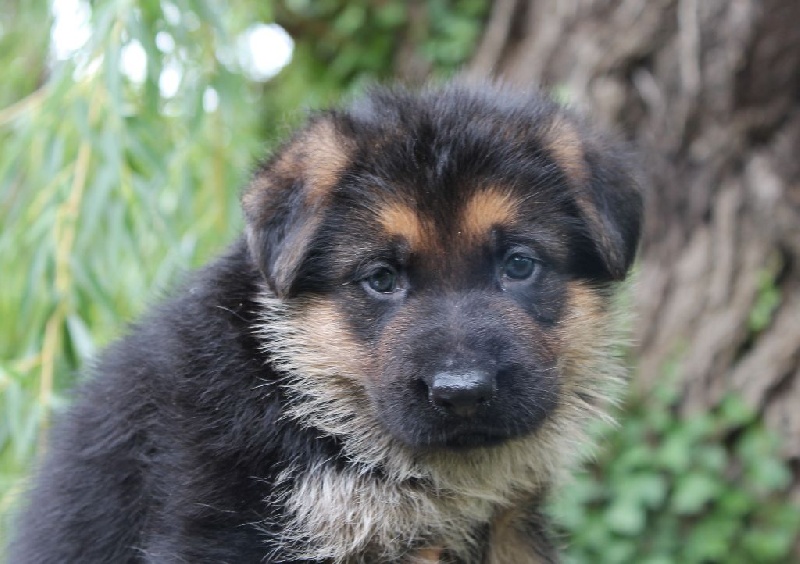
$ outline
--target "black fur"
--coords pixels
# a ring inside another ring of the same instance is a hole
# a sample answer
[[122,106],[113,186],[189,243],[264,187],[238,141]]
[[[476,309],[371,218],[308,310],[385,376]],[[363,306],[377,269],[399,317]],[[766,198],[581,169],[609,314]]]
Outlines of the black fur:
[[197,273],[175,298],[158,308],[103,354],[92,370],[96,375],[77,391],[75,404],[56,426],[26,512],[19,523],[17,540],[12,544],[10,562],[22,564],[126,562],[262,562],[267,554],[280,559],[279,548],[265,541],[265,529],[281,509],[262,505],[277,470],[289,459],[306,461],[335,460],[339,452],[334,440],[315,436],[280,418],[282,398],[273,374],[252,333],[256,306],[253,301],[259,277],[241,240],[228,254]]
[[[269,180],[270,188],[245,207],[249,238],[238,240],[224,256],[193,275],[172,299],[155,309],[99,358],[71,407],[55,427],[10,551],[12,564],[120,562],[294,562],[298,540],[282,537],[289,517],[274,489],[287,486],[277,475],[290,466],[347,468],[352,462],[342,440],[288,418],[284,376],[274,368],[269,350],[256,334],[261,306],[258,297],[268,286],[288,303],[321,295],[340,313],[353,339],[375,352],[400,311],[415,323],[401,325],[401,338],[367,394],[385,431],[411,449],[481,448],[534,432],[560,403],[560,383],[550,375],[557,361],[548,345],[533,342],[518,324],[495,312],[511,308],[547,340],[565,314],[568,283],[583,279],[601,287],[624,276],[632,262],[639,232],[641,201],[620,156],[605,157],[605,141],[588,137],[584,160],[590,174],[584,186],[576,186],[547,152],[544,127],[561,109],[537,97],[503,94],[493,89],[451,88],[417,94],[379,89],[349,109],[319,115],[296,139],[326,119],[345,144],[348,163],[322,200],[310,201],[304,179],[278,172],[282,150],[256,174]],[[443,360],[460,346],[471,365],[497,366],[497,395],[468,422],[430,407],[422,381],[443,369]],[[455,213],[474,193],[488,185],[511,187],[522,203],[526,221],[496,227],[490,240],[469,252],[461,250]],[[434,261],[411,256],[406,243],[383,235],[370,214],[389,199],[408,202],[435,226],[448,253]],[[410,299],[369,295],[363,282],[379,264],[397,269]],[[536,258],[536,273],[523,283],[498,283],[497,268],[518,247]],[[517,527],[527,528],[541,562],[555,561],[535,507]],[[489,542],[486,522],[464,532]],[[346,561],[378,561],[379,556],[341,555]],[[409,539],[408,553],[430,539]],[[592,202],[589,218],[578,198]],[[382,480],[380,467],[370,469],[372,479]]]

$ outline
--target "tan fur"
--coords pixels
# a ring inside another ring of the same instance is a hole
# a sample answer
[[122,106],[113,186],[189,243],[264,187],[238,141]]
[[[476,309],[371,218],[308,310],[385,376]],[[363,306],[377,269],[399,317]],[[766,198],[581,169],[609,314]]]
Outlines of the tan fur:
[[612,263],[622,262],[616,251],[619,246],[608,238],[608,232],[604,225],[596,205],[590,198],[585,190],[581,190],[589,180],[589,169],[585,159],[585,148],[580,133],[574,124],[559,116],[551,125],[546,137],[547,141],[547,149],[568,177],[571,187],[575,192],[576,202],[581,212],[592,228],[593,237],[597,239],[600,247],[609,257]]
[[490,188],[478,192],[467,202],[462,212],[459,225],[463,234],[471,239],[485,238],[494,226],[512,223],[516,215],[516,202],[508,193],[498,188]]
[[486,559],[486,564],[544,564],[545,559],[541,557],[536,543],[539,539],[531,538],[529,529],[520,525],[525,517],[523,513],[524,507],[520,506],[499,511],[492,524],[490,531],[490,549]]
[[266,219],[264,215],[270,213],[273,208],[271,202],[275,201],[275,192],[279,186],[293,186],[285,180],[301,179],[304,183],[304,195],[307,203],[312,206],[320,203],[339,179],[340,174],[350,162],[351,142],[337,133],[333,124],[326,119],[318,122],[291,142],[287,148],[283,150],[278,161],[273,166],[269,176],[262,174],[253,179],[242,198],[243,207],[251,223],[259,225]]
[[438,563],[441,557],[442,549],[440,548],[429,548],[420,550],[415,553],[412,558],[412,562],[415,562],[419,564],[432,563]]
[[564,378],[564,392],[577,399],[582,407],[593,412],[595,417],[610,421],[609,410],[621,387],[618,350],[613,347],[622,345],[620,310],[609,303],[607,298],[586,282],[575,281],[568,283],[568,298],[567,313],[559,324],[560,342],[559,356]]
[[313,198],[320,198],[325,196],[338,180],[343,169],[349,164],[350,156],[350,148],[346,140],[336,133],[333,125],[327,121],[322,121],[309,135],[306,148],[308,160],[306,164],[310,186],[309,196]]
[[[559,327],[559,345],[564,356],[558,367],[564,390],[557,409],[533,435],[510,440],[502,445],[455,453],[446,451],[413,452],[383,430],[361,381],[374,368],[371,357],[349,335],[333,305],[320,298],[308,298],[287,304],[264,290],[261,297],[263,310],[260,334],[277,367],[285,376],[284,384],[291,402],[287,417],[340,439],[350,462],[344,469],[318,468],[293,468],[284,473],[285,503],[294,517],[285,534],[288,538],[316,540],[296,557],[315,559],[331,558],[336,563],[356,563],[368,547],[379,547],[387,562],[407,560],[412,546],[443,546],[456,556],[467,557],[476,541],[471,536],[480,524],[489,522],[498,510],[526,502],[548,485],[559,482],[567,470],[584,451],[587,422],[606,415],[600,404],[608,402],[609,383],[618,379],[620,369],[612,354],[613,332],[606,326],[607,316],[588,286],[576,283],[570,288],[570,312]],[[496,553],[495,564],[516,564],[502,551]],[[372,471],[380,467],[384,473],[380,478]]]
[[264,217],[270,208],[268,204],[271,193],[274,189],[271,180],[265,176],[258,176],[251,181],[247,190],[242,197],[242,206],[249,220],[255,223],[260,224],[264,219]]
[[546,136],[547,142],[546,147],[559,166],[564,170],[574,187],[583,186],[588,179],[588,168],[585,161],[583,143],[580,134],[574,125],[562,117],[557,117],[550,126]]
[[276,260],[273,269],[276,288],[284,288],[291,278],[321,220],[321,214],[313,212],[325,204],[326,198],[349,162],[352,142],[339,135],[330,121],[324,119],[314,124],[291,142],[283,151],[269,173],[262,173],[252,180],[249,187],[242,197],[242,204],[247,220],[245,232],[250,248],[258,255],[258,246],[256,234],[270,218],[276,209],[274,203],[283,197],[278,191],[295,189],[294,180],[302,180],[304,188],[303,196],[308,207],[307,217],[302,225],[289,232],[283,251]]
[[315,202],[322,200],[336,183],[342,171],[350,163],[350,142],[336,132],[334,125],[328,120],[323,120],[316,123],[287,149],[274,167],[277,174],[290,178],[301,178],[305,180],[305,194],[308,202]]
[[379,210],[379,220],[382,227],[387,234],[404,238],[413,249],[420,249],[426,246],[430,246],[428,239],[429,228],[423,225],[418,215],[411,208],[404,204],[395,202],[387,205]]

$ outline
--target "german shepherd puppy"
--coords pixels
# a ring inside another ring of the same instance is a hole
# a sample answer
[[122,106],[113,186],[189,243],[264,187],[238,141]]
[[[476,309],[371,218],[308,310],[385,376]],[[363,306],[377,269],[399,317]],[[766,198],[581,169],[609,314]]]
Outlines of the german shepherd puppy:
[[13,564],[314,562],[323,563],[441,562],[511,564],[557,562],[541,507],[544,496],[577,455],[588,423],[604,414],[621,367],[614,357],[613,286],[627,275],[640,233],[641,197],[621,149],[560,107],[538,95],[512,93],[496,87],[453,85],[414,93],[400,89],[376,89],[347,108],[316,114],[258,170],[242,198],[247,232],[224,256],[190,277],[176,296],[152,311],[100,357],[74,403],[55,428],[12,546]]

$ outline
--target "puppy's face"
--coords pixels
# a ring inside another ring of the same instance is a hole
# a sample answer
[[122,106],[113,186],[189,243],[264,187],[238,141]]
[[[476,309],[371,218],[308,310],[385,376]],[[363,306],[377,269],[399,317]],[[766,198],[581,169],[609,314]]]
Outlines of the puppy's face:
[[582,132],[582,127],[554,106],[539,99],[507,97],[497,92],[454,89],[417,94],[378,92],[346,112],[319,115],[261,170],[244,197],[250,247],[272,291],[287,307],[291,334],[273,336],[274,341],[293,340],[291,355],[310,358],[290,361],[294,385],[315,409],[339,410],[340,420],[368,421],[412,448],[459,448],[491,445],[533,432],[547,419],[557,416],[560,405],[582,395],[593,376],[570,368],[582,363],[579,344],[593,337],[592,322],[604,324],[606,288],[628,271],[639,235],[640,195],[610,147]]

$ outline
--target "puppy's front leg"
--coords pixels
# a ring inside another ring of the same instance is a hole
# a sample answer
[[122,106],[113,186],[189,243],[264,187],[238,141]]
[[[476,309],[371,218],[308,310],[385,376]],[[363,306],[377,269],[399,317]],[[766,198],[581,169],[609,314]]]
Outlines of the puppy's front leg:
[[486,555],[485,564],[557,564],[559,561],[557,553],[549,536],[548,521],[536,507],[535,503],[531,505],[511,508],[501,511],[493,520],[490,533],[489,545]]

